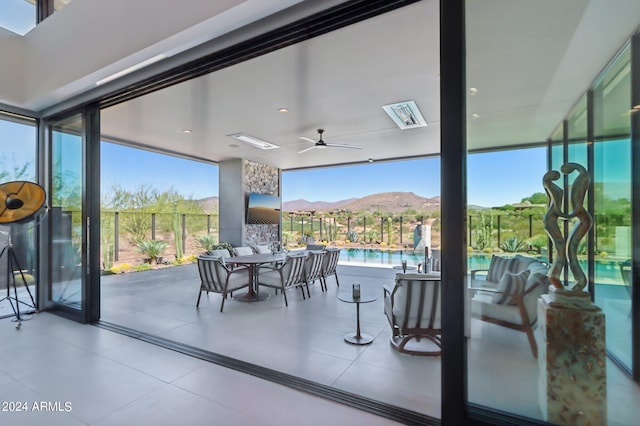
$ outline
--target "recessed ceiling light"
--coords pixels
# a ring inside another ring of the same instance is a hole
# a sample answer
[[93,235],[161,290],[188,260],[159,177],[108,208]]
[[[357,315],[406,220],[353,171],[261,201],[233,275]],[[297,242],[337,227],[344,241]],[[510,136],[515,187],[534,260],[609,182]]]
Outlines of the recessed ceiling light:
[[192,132],[192,130],[188,129],[184,129],[183,128],[182,133],[187,134],[191,134]]
[[479,118],[479,114],[475,113],[474,112],[471,116],[472,119],[476,119]]
[[472,86],[469,90],[470,95],[475,95],[477,92],[478,91],[477,88],[473,87]]
[[369,163],[373,163],[375,161],[371,158],[369,158],[368,161]]
[[393,104],[386,105],[382,107],[400,129],[408,129],[427,126],[426,122],[418,108],[416,102],[411,100]]
[[254,136],[242,133],[237,133],[235,134],[230,134],[226,136],[228,136],[252,145],[260,149],[266,150],[280,148],[276,145],[261,139]]
[[638,105],[636,105],[631,108],[634,110],[639,110],[640,108],[640,104]]
[[289,109],[287,108],[280,108],[279,107],[278,112],[283,113],[289,112]]

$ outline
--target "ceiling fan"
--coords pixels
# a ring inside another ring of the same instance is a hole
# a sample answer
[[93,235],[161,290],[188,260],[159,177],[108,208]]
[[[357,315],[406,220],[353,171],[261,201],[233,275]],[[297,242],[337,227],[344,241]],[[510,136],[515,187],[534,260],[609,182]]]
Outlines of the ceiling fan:
[[323,149],[329,147],[342,148],[359,149],[363,148],[360,146],[344,144],[327,143],[323,141],[322,136],[324,132],[324,129],[317,129],[319,136],[319,140],[315,141],[309,138],[305,137],[298,137],[301,139],[314,144],[313,146],[304,149],[298,152],[300,154],[304,153],[313,149]]

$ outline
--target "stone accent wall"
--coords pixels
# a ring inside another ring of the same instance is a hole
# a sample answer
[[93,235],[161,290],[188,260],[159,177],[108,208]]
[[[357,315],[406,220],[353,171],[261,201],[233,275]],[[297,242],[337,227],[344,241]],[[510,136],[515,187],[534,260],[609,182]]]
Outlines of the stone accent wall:
[[[245,201],[250,193],[256,193],[280,196],[279,178],[280,174],[279,169],[268,165],[253,162],[248,160],[244,160],[244,189]],[[243,245],[254,246],[260,243],[269,243],[279,241],[279,225],[245,224],[243,236]]]

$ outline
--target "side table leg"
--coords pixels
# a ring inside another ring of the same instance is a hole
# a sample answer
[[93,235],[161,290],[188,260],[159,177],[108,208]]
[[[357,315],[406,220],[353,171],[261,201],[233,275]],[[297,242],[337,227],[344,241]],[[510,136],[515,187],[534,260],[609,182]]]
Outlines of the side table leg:
[[360,303],[356,302],[357,316],[357,325],[356,338],[359,339],[363,336],[361,336],[360,321],[360,311],[359,309]]

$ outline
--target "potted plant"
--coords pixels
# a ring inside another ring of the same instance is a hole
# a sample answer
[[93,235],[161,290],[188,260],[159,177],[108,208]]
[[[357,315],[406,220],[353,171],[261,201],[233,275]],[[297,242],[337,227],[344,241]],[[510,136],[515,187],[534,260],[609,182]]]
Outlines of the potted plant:
[[163,241],[157,240],[147,240],[139,243],[138,242],[137,249],[139,252],[148,256],[149,263],[154,262],[157,264],[161,262],[161,256],[167,248],[167,243]]

